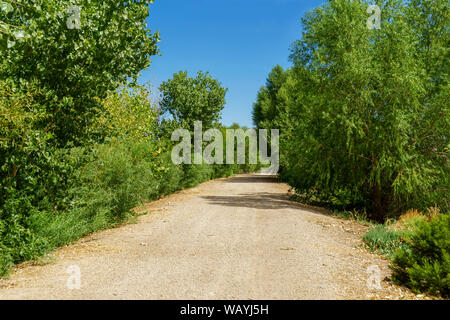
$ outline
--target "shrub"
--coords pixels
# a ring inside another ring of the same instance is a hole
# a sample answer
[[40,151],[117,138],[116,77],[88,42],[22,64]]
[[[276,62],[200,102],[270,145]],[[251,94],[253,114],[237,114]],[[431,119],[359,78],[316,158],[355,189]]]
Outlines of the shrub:
[[184,174],[183,177],[183,187],[188,188],[193,187],[204,181],[209,180],[213,177],[213,171],[212,166],[205,164],[195,165],[197,164],[188,165],[190,164],[183,164],[182,166]]
[[78,147],[53,153],[52,162],[55,168],[54,176],[57,180],[45,179],[35,188],[45,190],[45,196],[41,197],[13,189],[8,191],[3,206],[0,206],[0,276],[6,274],[11,266],[22,261],[35,259],[54,248],[67,244],[95,231],[110,227],[127,220],[130,216],[131,209],[146,201],[150,201],[184,188],[192,187],[207,180],[243,171],[246,167],[242,165],[174,165],[171,160],[171,152],[165,141],[156,142],[152,140],[140,141],[110,139],[108,143],[95,145],[91,147]]
[[407,247],[398,249],[392,259],[393,263],[392,269],[394,270],[393,279],[399,283],[403,283],[417,292],[427,292],[433,294],[440,294],[448,298],[450,291],[450,214],[443,214],[442,215],[431,217],[429,222],[422,220],[417,220],[412,231],[406,234]]
[[159,156],[159,160],[162,164],[159,168],[159,194],[164,195],[170,194],[179,190],[182,189],[183,170],[181,165],[176,165],[172,163],[171,158],[171,152],[164,152]]
[[47,240],[32,232],[28,227],[26,221],[23,221],[23,218],[17,215],[13,215],[7,220],[0,221],[0,236],[1,240],[0,245],[0,271],[6,272],[8,268],[14,264],[27,260],[31,260],[36,258],[43,254],[49,247]]

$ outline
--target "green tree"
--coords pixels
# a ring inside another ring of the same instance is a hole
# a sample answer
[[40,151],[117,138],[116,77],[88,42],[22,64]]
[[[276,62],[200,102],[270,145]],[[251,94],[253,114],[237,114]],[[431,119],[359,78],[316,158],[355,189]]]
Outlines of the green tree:
[[[274,67],[266,80],[265,86],[261,88],[259,92],[258,91],[257,101],[254,106],[253,111],[253,121],[257,127],[266,127],[282,114],[287,113],[280,110],[277,110],[282,104],[278,96],[279,91],[286,80],[288,75],[281,66],[278,65]],[[267,123],[264,126],[263,122]]]
[[[39,124],[41,129],[51,132],[54,137],[53,141],[63,146],[70,141],[81,143],[89,137],[89,129],[93,121],[95,111],[99,105],[98,100],[106,97],[108,91],[114,90],[128,79],[136,79],[140,71],[150,66],[150,56],[158,53],[157,44],[159,37],[158,33],[151,34],[146,21],[149,15],[149,6],[152,0],[122,2],[113,0],[99,1],[81,0],[77,1],[57,0],[3,0],[0,9],[3,5],[7,10],[0,11],[0,32],[5,30],[5,26],[15,26],[23,28],[25,41],[18,42],[0,51],[0,78],[17,85],[23,82],[35,82],[45,93],[35,97],[35,101],[46,106],[47,118]],[[79,20],[73,10],[69,10],[72,5],[78,6],[80,14]],[[11,44],[11,35],[6,35]],[[2,4],[8,2],[8,6]]]
[[174,74],[172,79],[167,80],[161,84],[160,89],[162,96],[160,107],[163,114],[168,113],[172,116],[174,121],[189,129],[193,129],[194,125],[194,121],[202,121],[204,128],[208,128],[215,124],[221,117],[220,113],[226,103],[225,98],[227,89],[222,87],[219,81],[211,77],[208,73],[198,72],[196,78],[189,78],[187,72],[179,72]]
[[155,135],[157,127],[157,111],[155,107],[156,102],[152,100],[152,87],[148,84],[144,86],[138,85],[131,87],[123,87],[116,91],[111,92],[101,103],[102,107],[94,124],[94,131],[97,131],[99,137],[111,137],[132,140],[136,142],[141,142],[147,140]]
[[[436,1],[411,1],[389,0],[377,2],[382,12],[381,29],[371,30],[366,27],[368,2],[338,0],[329,2],[307,14],[303,21],[304,37],[293,44],[291,58],[294,66],[290,73],[294,80],[277,90],[275,99],[269,85],[261,91],[254,109],[255,122],[260,125],[282,125],[290,127],[288,134],[281,143],[281,163],[285,164],[281,175],[301,193],[314,194],[316,198],[344,205],[366,207],[371,213],[372,218],[382,220],[386,215],[411,206],[424,207],[435,204],[448,208],[444,193],[448,188],[449,165],[448,154],[449,111],[444,97],[448,95],[448,61],[442,55],[448,52],[448,10]],[[276,74],[276,69],[269,78]]]
[[[257,99],[253,107],[253,120],[255,125],[259,128],[268,129],[280,129],[280,149],[286,151],[292,138],[293,129],[296,125],[295,115],[299,112],[293,113],[292,111],[296,109],[300,104],[304,102],[304,98],[302,94],[302,89],[299,85],[298,77],[295,74],[296,70],[293,69],[283,70],[282,66],[276,65],[269,74],[264,87],[258,92]],[[287,167],[286,157],[280,155],[280,163],[281,171]]]

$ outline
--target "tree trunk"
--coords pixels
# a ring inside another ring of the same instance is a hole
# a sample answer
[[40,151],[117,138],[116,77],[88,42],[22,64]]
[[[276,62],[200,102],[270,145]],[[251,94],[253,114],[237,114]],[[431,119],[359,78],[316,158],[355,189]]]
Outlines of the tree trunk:
[[372,195],[372,218],[377,221],[380,222],[384,222],[385,214],[385,208],[383,204],[381,186],[378,181],[377,183],[376,181],[374,188],[373,186]]

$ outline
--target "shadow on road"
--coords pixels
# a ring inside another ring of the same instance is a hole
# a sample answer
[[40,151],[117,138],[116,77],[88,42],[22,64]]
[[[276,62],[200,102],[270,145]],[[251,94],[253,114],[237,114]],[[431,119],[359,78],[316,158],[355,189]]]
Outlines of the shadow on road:
[[241,176],[233,177],[224,181],[227,183],[274,183],[278,182],[278,180],[277,176],[267,175],[253,175],[251,176]]
[[222,206],[237,207],[243,207],[261,209],[276,209],[291,208],[295,208],[299,209],[299,206],[294,203],[290,202],[288,196],[283,194],[267,193],[261,193],[257,194],[244,194],[236,196],[200,196],[211,204]]
[[[244,194],[225,196],[227,195],[202,195],[201,198],[206,200],[209,204],[214,205],[232,207],[252,208],[257,209],[293,209],[306,211],[317,214],[330,215],[329,210],[321,207],[314,207],[292,200],[288,194],[265,192],[246,193]],[[222,181],[228,183],[278,183],[279,181],[277,176],[260,175],[249,175],[245,176],[236,176]]]

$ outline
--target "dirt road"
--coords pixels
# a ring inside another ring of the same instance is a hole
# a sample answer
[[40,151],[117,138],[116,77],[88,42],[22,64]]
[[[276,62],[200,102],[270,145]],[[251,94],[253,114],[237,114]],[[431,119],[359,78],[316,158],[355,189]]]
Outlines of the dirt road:
[[[0,281],[0,299],[332,299],[415,298],[410,292],[394,285],[385,279],[389,274],[388,261],[361,248],[361,235],[367,228],[355,222],[338,219],[288,200],[288,186],[269,177],[256,175],[241,175],[233,178],[216,180],[151,203],[143,208],[148,214],[139,217],[137,223],[97,233],[81,240],[73,245],[61,248],[52,253],[52,261],[44,265],[24,264],[8,279]],[[73,280],[79,267],[81,288],[76,289],[77,282]],[[380,271],[381,288],[376,287],[377,267]],[[367,279],[373,279],[372,286],[367,285]]]

